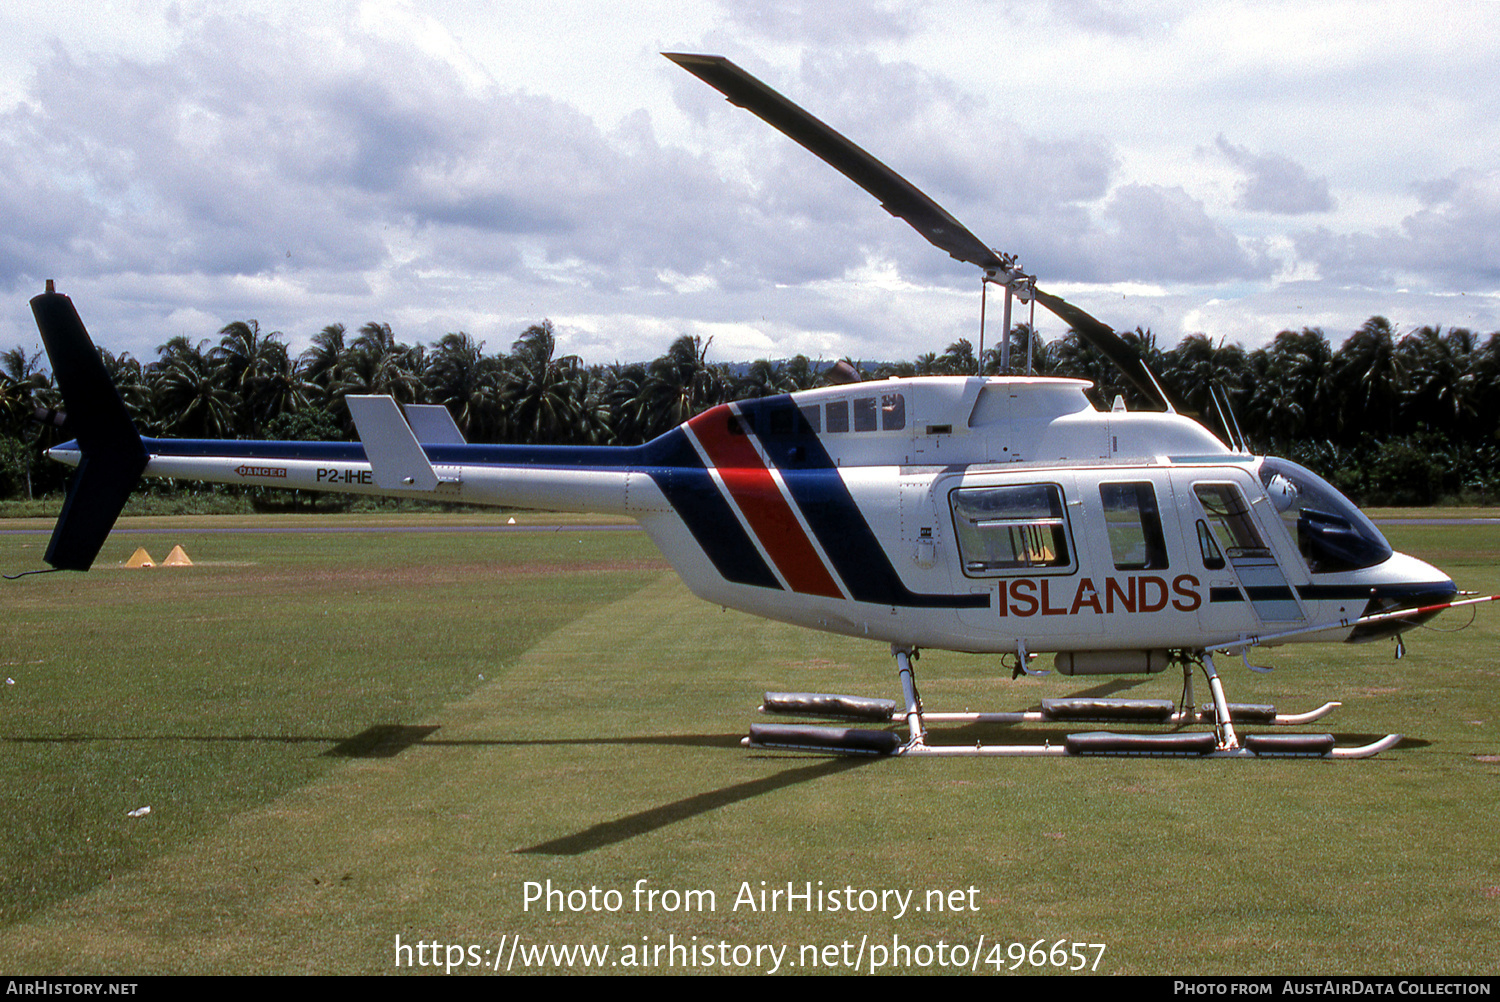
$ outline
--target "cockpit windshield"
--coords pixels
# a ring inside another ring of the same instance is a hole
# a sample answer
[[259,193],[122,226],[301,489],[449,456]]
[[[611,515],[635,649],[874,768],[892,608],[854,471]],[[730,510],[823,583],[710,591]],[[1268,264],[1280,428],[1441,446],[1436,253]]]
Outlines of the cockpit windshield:
[[1392,555],[1393,549],[1373,523],[1336,489],[1311,471],[1284,459],[1266,457],[1260,463],[1260,479],[1311,572],[1315,574],[1353,570],[1380,564]]

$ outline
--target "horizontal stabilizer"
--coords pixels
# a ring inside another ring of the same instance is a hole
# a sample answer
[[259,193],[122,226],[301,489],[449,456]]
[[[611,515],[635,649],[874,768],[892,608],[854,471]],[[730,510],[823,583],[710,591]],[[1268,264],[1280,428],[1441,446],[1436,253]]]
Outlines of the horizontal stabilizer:
[[57,382],[66,403],[68,429],[75,437],[83,456],[43,559],[57,569],[88,570],[147,464],[149,458],[125,406],[69,297],[51,291],[49,280],[49,291],[31,300],[32,309]]
[[348,396],[347,400],[377,486],[383,490],[404,490],[435,491],[439,477],[393,398],[389,396]]
[[448,445],[466,445],[466,440],[446,406],[439,404],[407,404],[404,408],[406,417],[418,441],[422,443]]

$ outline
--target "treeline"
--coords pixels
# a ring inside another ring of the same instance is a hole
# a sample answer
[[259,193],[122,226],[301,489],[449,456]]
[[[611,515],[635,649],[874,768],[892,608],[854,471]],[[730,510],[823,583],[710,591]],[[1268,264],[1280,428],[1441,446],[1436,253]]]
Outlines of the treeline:
[[[832,364],[805,358],[732,365],[706,361],[707,343],[685,335],[654,361],[590,366],[574,355],[558,356],[553,326],[545,320],[524,330],[507,353],[488,354],[468,333],[450,333],[431,345],[406,345],[383,323],[368,323],[352,334],[340,323],[323,328],[302,355],[293,357],[279,332],[263,333],[252,319],[227,325],[214,341],[175,337],[158,348],[155,361],[101,353],[141,433],[154,437],[350,439],[354,433],[345,398],[352,394],[390,394],[400,401],[444,404],[470,442],[623,445],[644,442],[717,403],[811,388],[826,383]],[[1194,334],[1163,350],[1148,330],[1125,333],[1169,392],[1216,431],[1221,425],[1210,387],[1222,387],[1241,429],[1257,452],[1283,455],[1318,470],[1362,503],[1426,504],[1447,497],[1486,502],[1500,492],[1500,335],[1427,326],[1399,337],[1385,318],[1373,317],[1335,348],[1320,328],[1280,331],[1268,345],[1250,351]],[[62,433],[32,421],[37,408],[62,406],[42,357],[17,347],[0,353],[0,497],[37,496],[64,489],[67,471],[40,456]],[[1146,406],[1100,354],[1072,335],[1030,345],[1035,372],[1092,379],[1097,404],[1108,407],[1118,393],[1133,407]],[[862,378],[975,373],[981,365],[972,343],[962,339],[937,352],[904,362],[861,363],[845,359]],[[1030,333],[1023,324],[1012,332],[1012,362],[1019,369],[1027,356]],[[996,346],[983,352],[984,372],[998,373],[1000,353]]]

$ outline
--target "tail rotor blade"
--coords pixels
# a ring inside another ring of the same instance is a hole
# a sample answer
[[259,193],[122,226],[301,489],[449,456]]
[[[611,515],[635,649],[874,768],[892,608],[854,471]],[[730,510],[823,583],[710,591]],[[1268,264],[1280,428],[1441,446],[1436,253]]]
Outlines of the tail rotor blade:
[[44,558],[53,568],[86,571],[92,564],[147,463],[148,454],[70,298],[52,291],[50,279],[48,291],[30,301],[34,315],[68,411],[68,430],[75,435],[82,457]]

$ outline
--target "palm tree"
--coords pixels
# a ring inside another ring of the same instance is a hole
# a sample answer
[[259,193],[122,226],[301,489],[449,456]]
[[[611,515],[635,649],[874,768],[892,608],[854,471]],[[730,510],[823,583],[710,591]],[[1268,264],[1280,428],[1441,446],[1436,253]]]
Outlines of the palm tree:
[[501,432],[503,424],[501,397],[504,370],[499,360],[483,354],[483,345],[464,332],[445,334],[431,355],[423,375],[427,398],[448,408],[460,430],[471,441],[495,441]]
[[152,387],[154,403],[165,433],[184,437],[205,438],[225,438],[233,433],[238,396],[227,382],[227,369],[213,365],[205,350],[206,340],[194,346],[184,334],[171,339],[159,349],[159,360],[152,366],[148,379]]
[[751,363],[746,375],[736,382],[733,392],[736,399],[758,398],[793,392],[800,387],[789,377],[786,365],[765,359],[761,359]]
[[705,341],[697,337],[685,335],[675,340],[664,355],[652,362],[641,390],[641,405],[647,439],[653,437],[730,398],[731,383],[726,368],[707,364],[706,354],[712,339]]
[[[220,343],[207,354],[209,364],[223,369],[222,381],[238,396],[240,403],[236,417],[235,430],[241,437],[258,438],[261,424],[276,412],[266,413],[272,406],[262,399],[260,391],[262,379],[269,373],[274,373],[277,365],[275,346],[279,344],[280,333],[262,334],[256,319],[232,322],[220,330]],[[285,385],[273,391],[275,398],[285,399]],[[280,351],[283,368],[290,368],[283,345]]]
[[[1035,335],[1027,323],[1012,324],[1009,339],[1009,354],[1010,370],[1012,374],[1024,374],[1026,370],[1029,342],[1031,354],[1031,368],[1033,373],[1045,373],[1049,371],[1047,343]],[[1001,374],[1002,346],[997,344],[984,352],[984,375]]]
[[1402,360],[1396,351],[1392,326],[1385,317],[1376,316],[1368,319],[1341,347],[1335,356],[1335,385],[1339,394],[1338,410],[1340,430],[1347,441],[1363,430],[1375,434],[1390,434],[1396,426],[1396,419],[1407,382]]
[[1087,380],[1093,383],[1095,388],[1092,394],[1095,403],[1107,406],[1112,400],[1118,372],[1108,358],[1085,341],[1075,331],[1069,331],[1065,336],[1051,344],[1049,353],[1053,375]]
[[1402,368],[1407,375],[1408,385],[1403,411],[1403,432],[1424,428],[1439,431],[1450,437],[1463,437],[1478,409],[1478,374],[1471,363],[1477,349],[1477,337],[1468,329],[1456,328],[1444,333],[1440,327],[1425,326],[1401,339],[1397,349]]
[[260,437],[259,430],[276,418],[284,414],[294,414],[306,408],[310,401],[309,387],[302,377],[299,367],[291,358],[287,346],[279,340],[272,340],[265,346],[251,373],[248,405],[251,411],[252,437]]
[[151,389],[142,366],[129,352],[122,352],[117,356],[104,349],[99,349],[102,362],[138,430],[145,434],[155,434],[158,429],[158,418],[154,410]]
[[16,431],[32,418],[39,401],[37,395],[50,387],[50,381],[40,367],[42,354],[40,350],[28,355],[24,349],[18,346],[0,353],[0,426]]
[[1278,333],[1269,347],[1255,352],[1262,370],[1249,380],[1249,410],[1254,416],[1254,423],[1271,441],[1284,442],[1301,440],[1316,431],[1325,436],[1338,422],[1333,409],[1334,353],[1321,329],[1305,327],[1300,331],[1284,330]]
[[326,408],[330,405],[333,389],[342,379],[342,369],[347,349],[345,336],[347,328],[339,322],[324,327],[319,333],[313,336],[311,346],[299,357],[298,368],[314,402]]
[[552,324],[546,320],[527,328],[513,345],[506,369],[504,395],[508,410],[508,436],[514,440],[543,444],[558,444],[575,440],[583,430],[583,368],[577,356],[554,358],[556,339]]
[[422,368],[425,351],[397,341],[389,324],[371,321],[361,326],[359,334],[339,357],[336,380],[330,372],[326,408],[350,429],[353,424],[344,398],[351,395],[388,395],[402,403],[423,402]]
[[949,345],[939,360],[939,364],[945,373],[955,375],[974,375],[979,371],[973,345],[966,339],[961,338]]
[[605,370],[602,381],[603,402],[607,407],[611,432],[610,439],[614,444],[629,445],[640,444],[648,439],[651,423],[645,389],[649,377],[646,363],[623,364],[616,362]]
[[791,386],[798,391],[813,388],[818,385],[821,380],[820,374],[816,365],[804,355],[798,354],[789,360],[786,365],[785,376]]
[[1205,334],[1199,333],[1184,338],[1176,347],[1161,357],[1162,369],[1155,373],[1184,409],[1195,415],[1206,424],[1217,424],[1219,405],[1215,403],[1215,388],[1220,388],[1228,395],[1237,395],[1246,366],[1245,354],[1238,345],[1216,344]]

